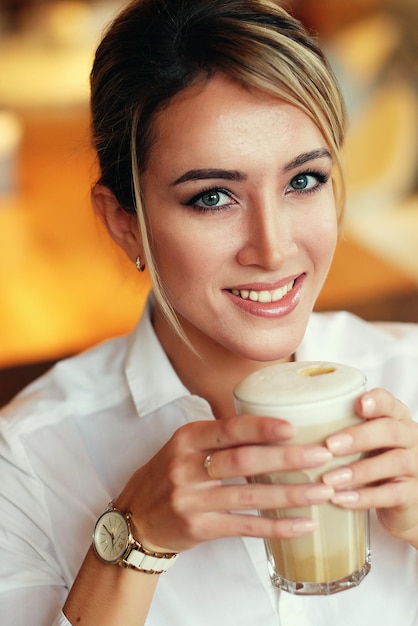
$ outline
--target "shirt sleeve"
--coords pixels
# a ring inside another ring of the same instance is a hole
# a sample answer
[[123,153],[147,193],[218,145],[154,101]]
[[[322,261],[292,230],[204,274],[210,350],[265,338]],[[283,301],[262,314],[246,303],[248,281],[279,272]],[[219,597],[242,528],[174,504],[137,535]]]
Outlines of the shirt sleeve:
[[53,622],[52,626],[71,626],[70,622],[67,619],[63,613],[61,611],[60,615],[58,615],[57,619]]
[[18,624],[24,626],[54,626],[69,623],[60,614],[68,592],[68,588],[60,561],[55,549],[53,529],[44,500],[44,489],[28,464],[24,449],[17,438],[10,439],[7,435],[8,427],[0,418],[0,607],[0,624]]
[[0,599],[0,623],[5,626],[72,626],[63,613],[61,608],[65,600],[65,596],[59,588],[49,588],[45,587],[39,588],[34,587],[10,591],[1,594]]

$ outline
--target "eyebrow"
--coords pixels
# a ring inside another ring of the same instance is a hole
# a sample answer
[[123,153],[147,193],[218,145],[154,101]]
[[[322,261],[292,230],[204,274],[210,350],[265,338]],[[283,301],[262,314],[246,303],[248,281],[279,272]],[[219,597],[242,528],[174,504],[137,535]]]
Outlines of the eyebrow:
[[[244,173],[237,170],[228,170],[216,168],[208,168],[206,169],[193,169],[188,171],[183,174],[172,183],[171,186],[175,186],[186,182],[207,179],[220,179],[241,182],[247,180],[248,176]],[[323,158],[333,159],[330,152],[327,148],[321,148],[298,155],[297,157],[285,165],[283,169],[287,172],[300,166],[312,160]]]
[[329,150],[325,148],[321,148],[301,154],[291,161],[284,166],[284,171],[289,171],[298,167],[312,160],[323,158],[328,158],[332,160],[332,156]]
[[171,184],[173,186],[190,181],[208,179],[221,179],[241,182],[247,180],[247,175],[239,171],[210,168],[208,169],[194,169],[186,172]]

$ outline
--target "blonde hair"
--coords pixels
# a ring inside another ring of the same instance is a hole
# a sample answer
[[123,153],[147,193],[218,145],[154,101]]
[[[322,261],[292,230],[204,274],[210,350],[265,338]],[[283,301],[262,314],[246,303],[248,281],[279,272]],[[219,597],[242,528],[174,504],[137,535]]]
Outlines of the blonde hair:
[[333,178],[338,218],[342,216],[345,199],[345,188],[340,156],[345,134],[345,108],[339,87],[329,63],[316,41],[302,25],[273,0],[134,0],[111,24],[97,50],[91,76],[91,104],[93,141],[97,152],[101,170],[100,182],[112,191],[126,212],[137,213],[147,262],[157,302],[173,327],[186,340],[154,263],[145,207],[142,200],[140,177],[146,166],[149,152],[153,144],[155,118],[177,94],[193,85],[204,82],[216,73],[222,73],[247,88],[256,89],[297,107],[309,116],[321,131],[333,156],[334,168]]

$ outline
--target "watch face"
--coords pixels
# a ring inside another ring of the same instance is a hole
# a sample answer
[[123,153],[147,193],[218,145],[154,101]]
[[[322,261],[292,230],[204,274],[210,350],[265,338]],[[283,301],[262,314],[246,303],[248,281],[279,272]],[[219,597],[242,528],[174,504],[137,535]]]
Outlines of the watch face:
[[98,556],[104,561],[110,563],[116,563],[124,557],[131,541],[131,535],[128,523],[124,515],[117,511],[106,511],[97,521],[93,536],[93,542],[94,548]]

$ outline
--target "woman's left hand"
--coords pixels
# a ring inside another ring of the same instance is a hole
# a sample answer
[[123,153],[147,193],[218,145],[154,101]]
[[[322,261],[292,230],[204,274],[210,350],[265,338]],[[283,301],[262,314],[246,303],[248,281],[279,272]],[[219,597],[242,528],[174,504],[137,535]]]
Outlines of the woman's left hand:
[[356,413],[366,421],[328,437],[326,445],[335,457],[361,452],[367,453],[366,457],[351,464],[326,473],[322,476],[325,483],[333,486],[336,491],[332,501],[343,508],[358,509],[375,508],[380,522],[389,534],[406,541],[418,548],[418,424],[413,421],[407,407],[390,393],[383,389],[374,389],[360,396],[356,404]]

